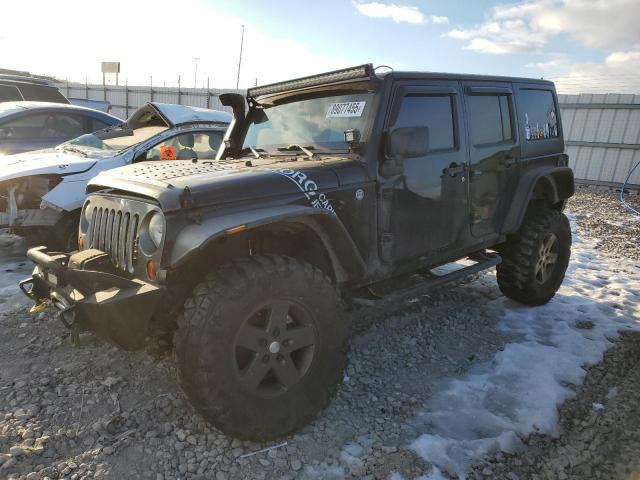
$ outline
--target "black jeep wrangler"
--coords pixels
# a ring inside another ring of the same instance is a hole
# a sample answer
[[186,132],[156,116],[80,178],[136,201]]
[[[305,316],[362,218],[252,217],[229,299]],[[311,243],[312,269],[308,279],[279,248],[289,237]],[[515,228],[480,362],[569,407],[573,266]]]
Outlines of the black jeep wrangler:
[[[246,98],[237,94],[223,94],[220,101],[233,109],[234,119],[216,161],[145,162],[102,173],[90,183],[79,226],[79,252],[64,254],[37,247],[27,252],[36,265],[32,278],[21,283],[22,290],[36,302],[51,302],[74,335],[88,329],[126,349],[141,348],[150,333],[172,334],[183,388],[197,410],[221,430],[235,437],[263,440],[289,434],[312,420],[329,401],[344,373],[348,341],[347,304],[387,301],[497,265],[497,284],[505,295],[529,306],[549,302],[562,282],[570,258],[571,231],[562,207],[574,191],[573,173],[568,167],[554,83],[529,79],[408,72],[376,73],[371,64],[249,89]],[[462,267],[442,269],[449,273],[436,276],[433,268],[466,258]]]

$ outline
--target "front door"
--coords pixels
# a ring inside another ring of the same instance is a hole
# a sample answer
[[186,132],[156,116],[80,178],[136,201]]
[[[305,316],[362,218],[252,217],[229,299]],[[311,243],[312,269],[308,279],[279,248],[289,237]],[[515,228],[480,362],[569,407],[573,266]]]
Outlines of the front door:
[[446,255],[446,251],[468,237],[467,172],[467,158],[464,125],[460,120],[463,116],[460,88],[458,82],[400,82],[394,86],[392,109],[386,122],[386,128],[388,132],[400,127],[428,127],[429,141],[429,152],[421,157],[404,159],[403,172],[399,175],[381,178],[381,198],[382,206],[380,223],[382,227],[381,246],[381,257],[387,261],[402,262],[425,256],[432,260]]
[[511,204],[517,183],[517,173],[520,151],[517,136],[512,88],[510,82],[464,82],[469,136],[470,167],[469,180],[471,215],[471,233],[479,240],[489,240],[500,232],[504,219]]

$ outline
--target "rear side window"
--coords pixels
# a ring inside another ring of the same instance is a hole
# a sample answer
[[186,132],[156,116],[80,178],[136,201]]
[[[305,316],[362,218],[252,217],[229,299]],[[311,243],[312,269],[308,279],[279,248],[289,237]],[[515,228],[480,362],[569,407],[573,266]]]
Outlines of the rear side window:
[[452,104],[452,99],[450,95],[432,95],[428,96],[418,95],[410,95],[403,98],[401,106],[394,124],[394,128],[409,127],[420,127],[425,126],[429,128],[429,150],[433,151],[453,149],[455,146]]
[[12,85],[0,85],[0,102],[15,101],[19,101],[24,100],[18,88]]
[[57,88],[47,86],[32,84],[26,84],[20,86],[21,92],[25,100],[42,101],[58,103],[64,103],[68,104],[69,102]]
[[522,114],[524,119],[524,128],[526,141],[536,141],[555,138],[559,137],[559,131],[556,108],[552,92],[548,90],[526,89],[522,89],[520,93],[520,99],[519,110]]
[[513,138],[510,102],[510,97],[507,95],[470,95],[468,98],[470,126],[473,143],[475,146],[481,145],[498,143],[509,141]]

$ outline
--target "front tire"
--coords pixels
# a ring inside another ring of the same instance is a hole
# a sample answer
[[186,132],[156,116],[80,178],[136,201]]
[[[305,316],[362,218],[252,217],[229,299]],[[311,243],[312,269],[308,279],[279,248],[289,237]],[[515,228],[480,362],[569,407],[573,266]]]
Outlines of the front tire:
[[528,212],[518,232],[512,236],[500,250],[502,262],[497,268],[497,279],[499,287],[504,295],[526,305],[536,306],[547,303],[555,294],[561,285],[569,262],[571,246],[571,231],[567,217],[560,211],[544,208]]
[[52,243],[53,248],[62,252],[70,252],[79,250],[78,249],[79,214],[67,214],[54,226],[52,238],[53,244]]
[[348,328],[341,299],[325,274],[309,264],[286,256],[266,255],[233,260],[220,267],[195,288],[192,297],[186,302],[184,313],[179,319],[175,342],[181,385],[194,406],[203,416],[223,432],[238,438],[262,441],[285,436],[308,424],[329,402],[343,376],[346,360]]

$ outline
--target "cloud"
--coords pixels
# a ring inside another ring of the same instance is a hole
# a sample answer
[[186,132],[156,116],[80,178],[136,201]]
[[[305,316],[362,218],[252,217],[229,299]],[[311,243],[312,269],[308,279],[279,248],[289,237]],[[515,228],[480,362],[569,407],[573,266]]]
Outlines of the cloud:
[[631,50],[611,52],[600,64],[595,62],[571,64],[567,66],[565,73],[551,77],[556,84],[559,93],[636,93],[640,91],[640,46]]
[[618,52],[614,52],[608,55],[605,61],[607,65],[611,66],[615,66],[627,64],[627,63],[632,64],[640,65],[640,50],[632,50],[634,51]]
[[553,37],[562,34],[568,34],[586,47],[606,49],[629,46],[640,42],[640,29],[637,24],[637,20],[640,16],[640,2],[636,0],[531,0],[509,5],[500,5],[492,8],[485,23],[466,29],[457,28],[450,31],[445,35],[451,38],[468,41],[466,48],[483,53],[499,54],[543,51],[552,41]]
[[387,18],[392,20],[396,23],[425,24],[430,22],[437,24],[448,24],[449,20],[447,16],[425,15],[421,10],[414,6],[391,4],[387,4],[376,2],[362,3],[354,2],[354,6],[362,15],[373,18]]
[[[122,70],[120,81],[128,79],[129,85],[148,85],[151,74],[155,86],[175,86],[180,75],[182,87],[194,87],[195,57],[199,57],[197,83],[199,87],[206,85],[206,78],[210,77],[211,87],[235,88],[242,25],[246,25],[240,87],[252,86],[257,79],[262,84],[293,78],[361,63],[360,59],[349,58],[348,53],[338,52],[334,55],[322,54],[297,41],[265,34],[258,25],[241,18],[223,13],[207,4],[204,0],[183,0],[179,7],[189,15],[183,21],[168,19],[167,13],[176,9],[173,0],[111,0],[109,7],[100,11],[100,25],[108,25],[108,35],[97,33],[95,22],[86,21],[86,0],[67,0],[63,14],[57,3],[44,0],[24,0],[2,3],[2,13],[7,18],[29,18],[29,34],[25,35],[24,26],[17,22],[5,22],[0,33],[0,49],[3,67],[47,74],[84,82],[86,76],[90,82],[101,82],[100,61],[120,61]],[[137,19],[134,26],[127,18]]]
[[559,62],[555,60],[549,60],[551,61],[541,62],[536,62],[528,63],[524,66],[527,68],[533,68],[540,69],[544,70],[556,67],[559,65]]

